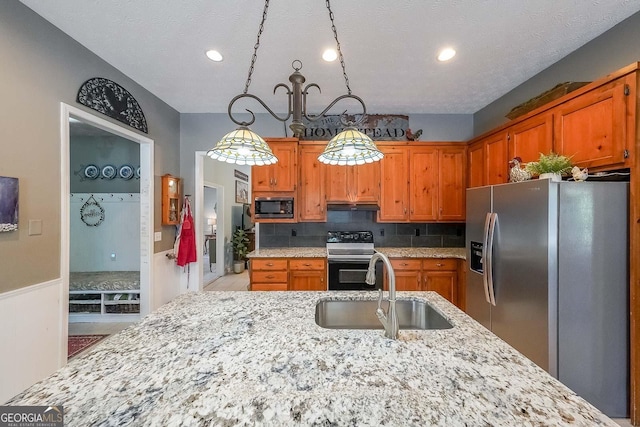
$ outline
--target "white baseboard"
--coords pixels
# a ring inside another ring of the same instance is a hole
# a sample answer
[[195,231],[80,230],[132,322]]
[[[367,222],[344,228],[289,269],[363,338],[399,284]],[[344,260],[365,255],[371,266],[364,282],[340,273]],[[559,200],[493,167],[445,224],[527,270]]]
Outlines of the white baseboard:
[[0,339],[3,349],[0,353],[0,402],[4,402],[55,371],[66,363],[60,356],[67,353],[62,334],[66,334],[66,325],[62,325],[61,315],[62,311],[62,279],[56,279],[16,290],[0,294]]

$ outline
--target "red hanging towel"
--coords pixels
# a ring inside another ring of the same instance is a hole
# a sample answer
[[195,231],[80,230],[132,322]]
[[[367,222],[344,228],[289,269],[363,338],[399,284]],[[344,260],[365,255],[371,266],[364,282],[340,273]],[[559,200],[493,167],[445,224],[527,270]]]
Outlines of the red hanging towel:
[[178,238],[179,240],[177,258],[177,266],[184,266],[189,263],[197,261],[195,236],[194,223],[191,211],[190,203],[188,197],[185,197],[184,202],[180,229]]

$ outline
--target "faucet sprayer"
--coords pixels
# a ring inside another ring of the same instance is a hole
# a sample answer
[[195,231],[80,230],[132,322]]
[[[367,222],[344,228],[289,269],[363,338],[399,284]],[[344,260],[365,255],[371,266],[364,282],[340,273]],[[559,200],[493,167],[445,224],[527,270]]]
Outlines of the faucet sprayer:
[[383,290],[379,288],[378,307],[375,313],[385,329],[385,337],[393,339],[397,339],[399,325],[396,308],[396,298],[395,273],[391,264],[387,256],[377,251],[375,251],[370,261],[366,277],[366,283],[370,285],[375,284],[375,265],[378,259],[382,260],[385,266],[389,279],[389,308],[386,314],[381,306],[383,295]]

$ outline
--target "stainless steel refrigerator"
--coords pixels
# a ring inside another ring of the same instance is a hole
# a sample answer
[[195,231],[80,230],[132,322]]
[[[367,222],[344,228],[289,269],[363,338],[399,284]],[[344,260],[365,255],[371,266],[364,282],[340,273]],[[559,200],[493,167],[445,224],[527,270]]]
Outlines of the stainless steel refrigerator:
[[468,264],[466,304],[467,313],[498,336],[609,416],[614,417],[628,417],[629,365],[628,182],[552,182],[548,180],[533,180],[523,182],[467,189],[466,242]]

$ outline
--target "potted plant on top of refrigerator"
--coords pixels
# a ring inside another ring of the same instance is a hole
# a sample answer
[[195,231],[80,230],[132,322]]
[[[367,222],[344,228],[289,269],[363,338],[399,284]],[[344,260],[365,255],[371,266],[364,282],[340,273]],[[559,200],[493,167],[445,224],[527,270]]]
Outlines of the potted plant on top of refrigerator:
[[546,155],[541,153],[538,161],[531,162],[527,163],[525,169],[533,175],[539,177],[539,179],[546,179],[550,178],[554,181],[562,181],[562,176],[570,172],[572,168],[572,164],[569,157],[551,152]]
[[234,255],[234,273],[243,273],[245,266],[245,258],[248,252],[248,247],[249,239],[246,232],[242,228],[237,228],[234,232],[232,236],[232,244]]

